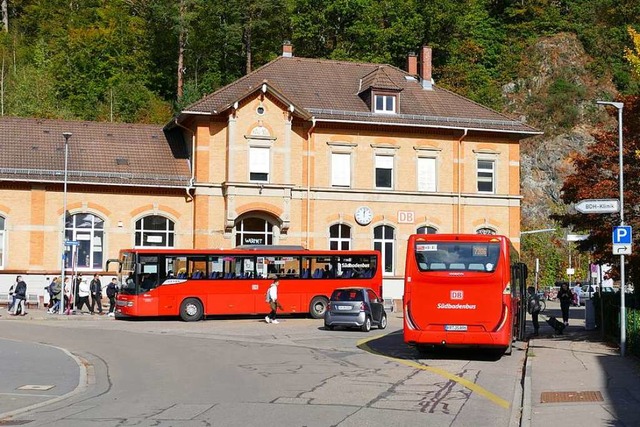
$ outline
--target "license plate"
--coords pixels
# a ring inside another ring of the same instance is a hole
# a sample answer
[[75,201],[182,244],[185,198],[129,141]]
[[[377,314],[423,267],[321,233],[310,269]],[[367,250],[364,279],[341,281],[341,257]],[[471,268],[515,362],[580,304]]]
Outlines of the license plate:
[[445,330],[448,331],[467,331],[467,325],[445,325]]
[[337,306],[337,309],[340,310],[349,310],[353,307],[349,306],[346,306],[341,305]]

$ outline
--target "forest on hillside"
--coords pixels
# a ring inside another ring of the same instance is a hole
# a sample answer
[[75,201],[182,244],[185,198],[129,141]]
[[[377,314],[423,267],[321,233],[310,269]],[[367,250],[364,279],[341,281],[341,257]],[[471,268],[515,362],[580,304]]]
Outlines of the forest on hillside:
[[[435,83],[497,110],[504,110],[503,86],[530,71],[525,50],[540,37],[567,31],[576,35],[593,61],[589,66],[593,74],[610,75],[619,93],[635,93],[639,87],[622,55],[631,42],[626,28],[640,23],[640,2],[633,0],[223,0],[2,0],[3,26],[0,42],[2,51],[1,88],[1,114],[10,115],[107,121],[164,123],[175,111],[277,57],[285,40],[292,41],[295,56],[387,63],[404,68],[407,54],[426,44],[432,47]],[[555,83],[560,103],[567,101],[562,89],[575,91],[569,79]]]
[[[540,283],[548,285],[563,277],[571,247],[564,236],[579,219],[565,216],[570,210],[570,187],[562,188],[564,180],[575,172],[574,153],[586,153],[600,124],[615,126],[615,118],[596,106],[593,100],[638,95],[640,61],[624,54],[639,47],[633,44],[633,29],[640,30],[640,2],[636,0],[0,0],[2,14],[0,88],[0,111],[1,115],[100,121],[164,123],[184,107],[281,55],[283,41],[291,41],[295,56],[390,64],[404,69],[407,55],[425,44],[433,47],[433,71],[436,84],[523,121],[543,131],[545,135],[522,142],[522,230],[557,228],[556,233],[527,235],[521,242],[525,261],[531,266],[537,257],[543,260]],[[599,256],[597,250],[587,250],[575,266],[584,280],[590,260]],[[599,252],[603,252],[606,232],[602,232]]]

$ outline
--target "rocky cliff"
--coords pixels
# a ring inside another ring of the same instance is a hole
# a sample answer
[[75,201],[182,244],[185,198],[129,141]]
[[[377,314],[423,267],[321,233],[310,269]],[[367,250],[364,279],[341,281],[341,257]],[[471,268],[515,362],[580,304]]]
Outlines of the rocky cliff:
[[608,125],[616,125],[603,109],[595,104],[597,99],[612,100],[617,94],[610,75],[600,75],[591,67],[592,62],[575,35],[566,32],[552,36],[538,39],[523,56],[519,73],[521,77],[503,87],[503,94],[509,112],[542,131],[544,135],[524,140],[521,146],[521,191],[524,198],[522,208],[522,229],[551,223],[548,219],[549,214],[563,212],[565,208],[560,199],[560,192],[564,179],[574,169],[569,157],[575,152],[582,152],[593,140],[591,134],[597,124],[606,121]]

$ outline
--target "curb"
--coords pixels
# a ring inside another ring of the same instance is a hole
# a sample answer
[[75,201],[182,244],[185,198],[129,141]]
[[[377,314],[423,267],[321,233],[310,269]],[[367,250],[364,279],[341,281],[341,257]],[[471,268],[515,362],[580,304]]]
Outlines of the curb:
[[[79,375],[78,384],[75,389],[63,395],[41,402],[18,409],[0,414],[0,423],[5,422],[9,419],[21,414],[64,400],[81,393],[85,391],[90,383],[95,383],[95,376],[93,367],[86,359],[76,356],[67,350],[63,348],[47,344],[38,343],[38,344],[54,348],[60,350],[76,362],[79,368],[80,373]],[[91,374],[88,373],[90,369]]]

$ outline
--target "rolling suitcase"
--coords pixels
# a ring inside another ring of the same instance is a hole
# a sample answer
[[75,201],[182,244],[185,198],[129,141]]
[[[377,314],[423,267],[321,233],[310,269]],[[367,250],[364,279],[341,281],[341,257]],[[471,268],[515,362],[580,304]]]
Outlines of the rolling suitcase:
[[545,322],[554,329],[557,334],[563,334],[563,330],[565,329],[565,324],[558,320],[553,316],[541,316],[544,318],[546,317]]

